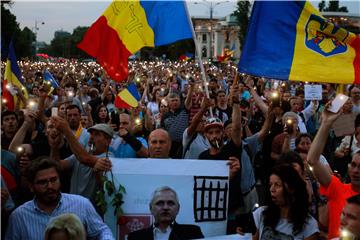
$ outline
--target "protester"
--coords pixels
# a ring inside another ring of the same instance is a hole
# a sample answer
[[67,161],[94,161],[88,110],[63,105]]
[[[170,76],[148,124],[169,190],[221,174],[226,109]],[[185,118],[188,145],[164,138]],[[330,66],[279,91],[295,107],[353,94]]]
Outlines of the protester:
[[[157,59],[146,61],[129,61],[129,79],[119,83],[110,79],[99,64],[92,62],[87,63],[63,58],[59,63],[56,58],[46,62],[26,60],[18,62],[24,78],[24,86],[30,93],[33,89],[31,100],[21,96],[23,89],[17,88],[21,101],[11,111],[3,95],[2,108],[2,173],[7,171],[10,175],[2,176],[15,208],[32,197],[28,183],[24,177],[28,167],[35,158],[44,155],[54,160],[59,160],[63,170],[60,175],[62,192],[68,192],[80,194],[93,200],[94,189],[98,189],[102,173],[112,167],[109,157],[124,158],[144,157],[167,159],[213,159],[230,161],[230,194],[228,222],[233,222],[232,228],[246,225],[242,213],[250,215],[255,203],[265,203],[264,189],[268,187],[268,173],[277,162],[281,154],[294,150],[302,156],[304,165],[303,178],[309,181],[310,171],[305,158],[311,159],[309,148],[313,148],[315,142],[311,143],[312,135],[302,135],[304,125],[311,134],[324,127],[324,122],[320,117],[326,103],[335,96],[335,86],[326,83],[322,84],[323,100],[320,101],[319,113],[310,117],[316,107],[317,103],[303,104],[304,84],[300,82],[281,82],[277,80],[239,75],[239,82],[234,81],[237,67],[235,63],[204,62],[205,73],[210,91],[210,99],[207,98],[199,64],[193,61],[172,61]],[[331,180],[334,170],[338,170],[331,157],[333,153],[346,153],[346,143],[350,143],[351,137],[345,137],[340,145],[342,137],[336,136],[330,128],[324,132],[323,143],[327,142],[325,152],[318,146],[320,161],[325,163],[323,154],[330,163],[326,168]],[[129,82],[134,82],[141,97],[138,106],[127,109],[116,107],[115,100]],[[338,228],[339,222],[334,229],[333,204],[339,205],[336,216],[340,216],[343,201],[329,197],[329,227],[331,232]],[[51,90],[42,75],[45,69],[53,74],[60,86]],[[324,186],[324,177],[319,176],[319,171],[313,165],[313,173],[316,177],[310,179],[315,194],[317,180]],[[349,87],[351,99],[354,103],[356,113],[358,86]],[[351,186],[356,186],[357,168],[349,166],[349,175],[352,180]],[[355,147],[358,135],[354,134],[352,157],[357,155]],[[337,195],[343,199],[348,197],[346,190]],[[293,127],[285,126],[288,119],[292,119]],[[235,136],[233,132],[237,132],[241,123],[241,132]],[[57,112],[51,108],[58,108],[57,117],[51,115]],[[313,203],[312,213],[316,216],[316,210]],[[13,154],[3,151],[8,148]],[[70,157],[71,161],[61,161]],[[103,124],[99,131],[98,124]],[[237,193],[232,187],[237,186]],[[354,108],[348,104],[347,109]],[[239,105],[240,111],[240,116],[237,111]],[[212,110],[214,118],[210,118]]]
[[253,239],[272,239],[275,237],[282,239],[286,238],[303,239],[316,239],[319,231],[318,229],[316,220],[308,214],[308,196],[305,183],[303,180],[293,167],[289,165],[280,165],[271,170],[270,181],[270,188],[271,200],[266,207],[258,208],[253,214],[257,230],[255,236],[254,234]]
[[18,129],[18,117],[16,113],[10,111],[6,111],[1,113],[1,127],[2,131],[1,136],[1,148],[5,150],[7,150],[8,149],[11,142]]
[[96,212],[89,200],[83,197],[76,195],[61,193],[60,188],[61,184],[59,180],[60,171],[60,167],[58,163],[52,160],[45,158],[41,158],[32,162],[28,170],[28,179],[35,196],[34,200],[27,202],[16,209],[10,216],[8,227],[5,238],[6,240],[25,239],[43,239],[46,227],[49,222],[50,217],[55,217],[64,213],[72,213],[78,216],[83,224],[86,228],[86,233],[88,237],[93,237],[106,240],[114,239],[110,230],[106,224],[104,224],[101,218]]
[[320,155],[324,148],[330,127],[341,113],[341,111],[334,113],[329,112],[328,109],[331,103],[328,103],[322,114],[322,122],[313,142],[307,155],[309,164],[313,167],[313,171],[321,186],[320,192],[328,198],[329,219],[329,226],[328,238],[331,239],[340,236],[339,228],[340,226],[340,218],[341,212],[345,204],[347,198],[360,193],[360,154],[358,153],[354,154],[348,168],[348,174],[350,178],[350,184],[343,184],[336,176],[330,174],[324,165],[320,161]]
[[345,206],[342,212],[341,223],[342,237],[345,238],[359,239],[360,237],[360,194],[358,194],[347,199]]
[[75,214],[70,213],[66,213],[53,218],[51,221],[47,226],[45,232],[45,240],[54,240],[58,239],[67,240],[86,240],[86,235],[84,227],[81,221]]

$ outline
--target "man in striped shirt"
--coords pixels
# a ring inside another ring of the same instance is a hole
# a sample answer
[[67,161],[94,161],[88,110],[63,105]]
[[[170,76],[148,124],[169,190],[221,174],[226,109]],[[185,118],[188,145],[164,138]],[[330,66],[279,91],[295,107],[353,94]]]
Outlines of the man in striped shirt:
[[45,228],[52,218],[65,213],[72,213],[78,216],[84,225],[87,235],[90,239],[113,240],[114,238],[108,226],[101,219],[88,199],[78,195],[66,194],[60,192],[60,179],[59,181],[60,168],[59,164],[55,161],[45,158],[39,158],[32,162],[28,170],[28,178],[31,189],[35,195],[34,199],[25,203],[14,210],[10,217],[5,238],[7,240],[15,240],[20,239],[35,240],[44,239]]

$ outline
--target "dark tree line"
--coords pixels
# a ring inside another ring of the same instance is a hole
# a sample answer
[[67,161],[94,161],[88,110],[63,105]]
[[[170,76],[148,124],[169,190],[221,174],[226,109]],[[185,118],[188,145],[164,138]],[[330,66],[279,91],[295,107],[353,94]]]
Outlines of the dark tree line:
[[[16,16],[12,14],[10,10],[12,3],[11,1],[1,1],[1,50],[2,48],[1,56],[2,60],[6,59],[8,47],[12,38],[13,41],[17,57],[19,59],[23,57],[27,57],[33,55],[34,51],[35,51],[34,44],[36,40],[35,34],[28,27],[24,27],[21,31],[19,24],[16,20]],[[7,4],[8,8],[4,8]]]
[[[6,58],[8,45],[11,39],[13,38],[16,53],[18,58],[34,56],[36,37],[33,31],[27,27],[21,30],[19,24],[16,20],[16,16],[11,13],[11,9],[12,1],[5,1],[1,0],[1,29],[2,59]],[[79,26],[72,31],[72,33],[55,35],[50,44],[38,50],[37,52],[46,53],[51,56],[59,57],[84,59],[89,57],[88,55],[80,50],[76,46],[82,39],[88,27]],[[161,57],[165,54],[168,59],[176,60],[181,55],[187,53],[194,53],[195,49],[193,39],[180,41],[170,45],[153,48],[144,48],[141,52],[141,59],[148,59],[152,57]],[[232,14],[237,17],[237,22],[240,27],[239,35],[240,48],[242,48],[246,35],[250,17],[250,13],[252,6],[249,0],[245,1],[238,1],[237,8]],[[319,4],[319,10],[322,11],[347,12],[349,10],[345,7],[340,7],[339,1],[336,0],[328,2],[322,0]]]

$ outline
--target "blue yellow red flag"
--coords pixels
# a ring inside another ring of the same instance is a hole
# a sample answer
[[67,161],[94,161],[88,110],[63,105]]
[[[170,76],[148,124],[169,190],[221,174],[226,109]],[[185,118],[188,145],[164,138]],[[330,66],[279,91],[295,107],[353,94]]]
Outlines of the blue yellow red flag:
[[126,80],[128,73],[128,57],[135,53],[145,46],[154,47],[169,44],[183,39],[192,38],[192,31],[184,1],[145,1],[134,0],[132,1],[113,1],[103,14],[89,29],[86,33],[83,39],[78,45],[78,47],[92,56],[101,64],[107,73],[113,80],[118,81]]
[[356,83],[360,83],[360,37],[344,29],[337,26],[322,16],[319,11],[312,6],[308,1],[255,1],[251,17],[248,31],[239,64],[239,72],[247,73],[251,75],[284,80],[337,83],[347,84]]
[[[9,89],[14,87],[15,85],[18,89],[18,91],[22,91],[23,95],[25,99],[28,99],[28,93],[25,87],[24,86],[22,75],[16,59],[14,47],[12,41],[10,41],[8,54],[8,58],[6,64],[4,77],[4,81],[6,84],[5,88]],[[9,102],[13,102],[14,106],[9,108],[9,105],[8,108],[10,110],[15,110],[10,108],[14,108],[18,105],[20,109],[21,108],[25,107],[25,105],[15,94],[11,96],[14,98],[12,100],[8,94],[9,99],[5,99]]]
[[130,83],[126,88],[119,92],[115,99],[115,104],[114,102],[115,107],[119,108],[123,108],[128,109],[137,107],[141,98],[136,86],[135,83]]

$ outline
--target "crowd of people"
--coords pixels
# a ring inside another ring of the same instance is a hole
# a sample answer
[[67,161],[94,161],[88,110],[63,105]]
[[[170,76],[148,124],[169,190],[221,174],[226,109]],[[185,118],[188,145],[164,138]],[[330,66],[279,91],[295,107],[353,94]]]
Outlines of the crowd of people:
[[[96,192],[102,188],[100,177],[114,165],[108,157],[121,158],[196,159],[225,160],[229,166],[229,196],[227,220],[227,234],[251,232],[255,239],[331,239],[346,236],[360,239],[360,122],[360,86],[354,85],[344,87],[349,99],[339,113],[329,112],[331,101],[336,95],[336,85],[327,83],[322,83],[322,100],[305,100],[304,82],[287,82],[239,74],[234,63],[204,63],[207,82],[203,81],[198,63],[191,61],[129,61],[129,79],[119,83],[112,81],[97,63],[66,60],[59,62],[36,62],[25,60],[19,62],[24,82],[23,88],[14,86],[18,100],[14,110],[7,109],[6,101],[2,100],[1,129],[1,179],[2,235],[7,239],[60,239],[85,239],[84,235],[96,239],[114,239],[109,228],[103,221],[95,199]],[[182,239],[202,238],[201,230],[193,226],[186,226],[193,231],[182,231],[175,221],[179,204],[175,190],[166,187],[155,192],[149,207],[155,218],[154,229],[145,233],[159,239],[171,239],[171,231],[177,228]],[[135,83],[141,98],[137,107],[126,109],[115,107],[115,97],[131,82]],[[53,89],[43,76],[45,70],[50,71],[61,86]],[[129,235],[129,239],[145,239],[142,232]],[[157,201],[158,192],[165,192],[164,200]],[[167,214],[155,214],[154,208]],[[2,77],[6,67],[2,62]],[[26,98],[24,89],[29,92]]]

